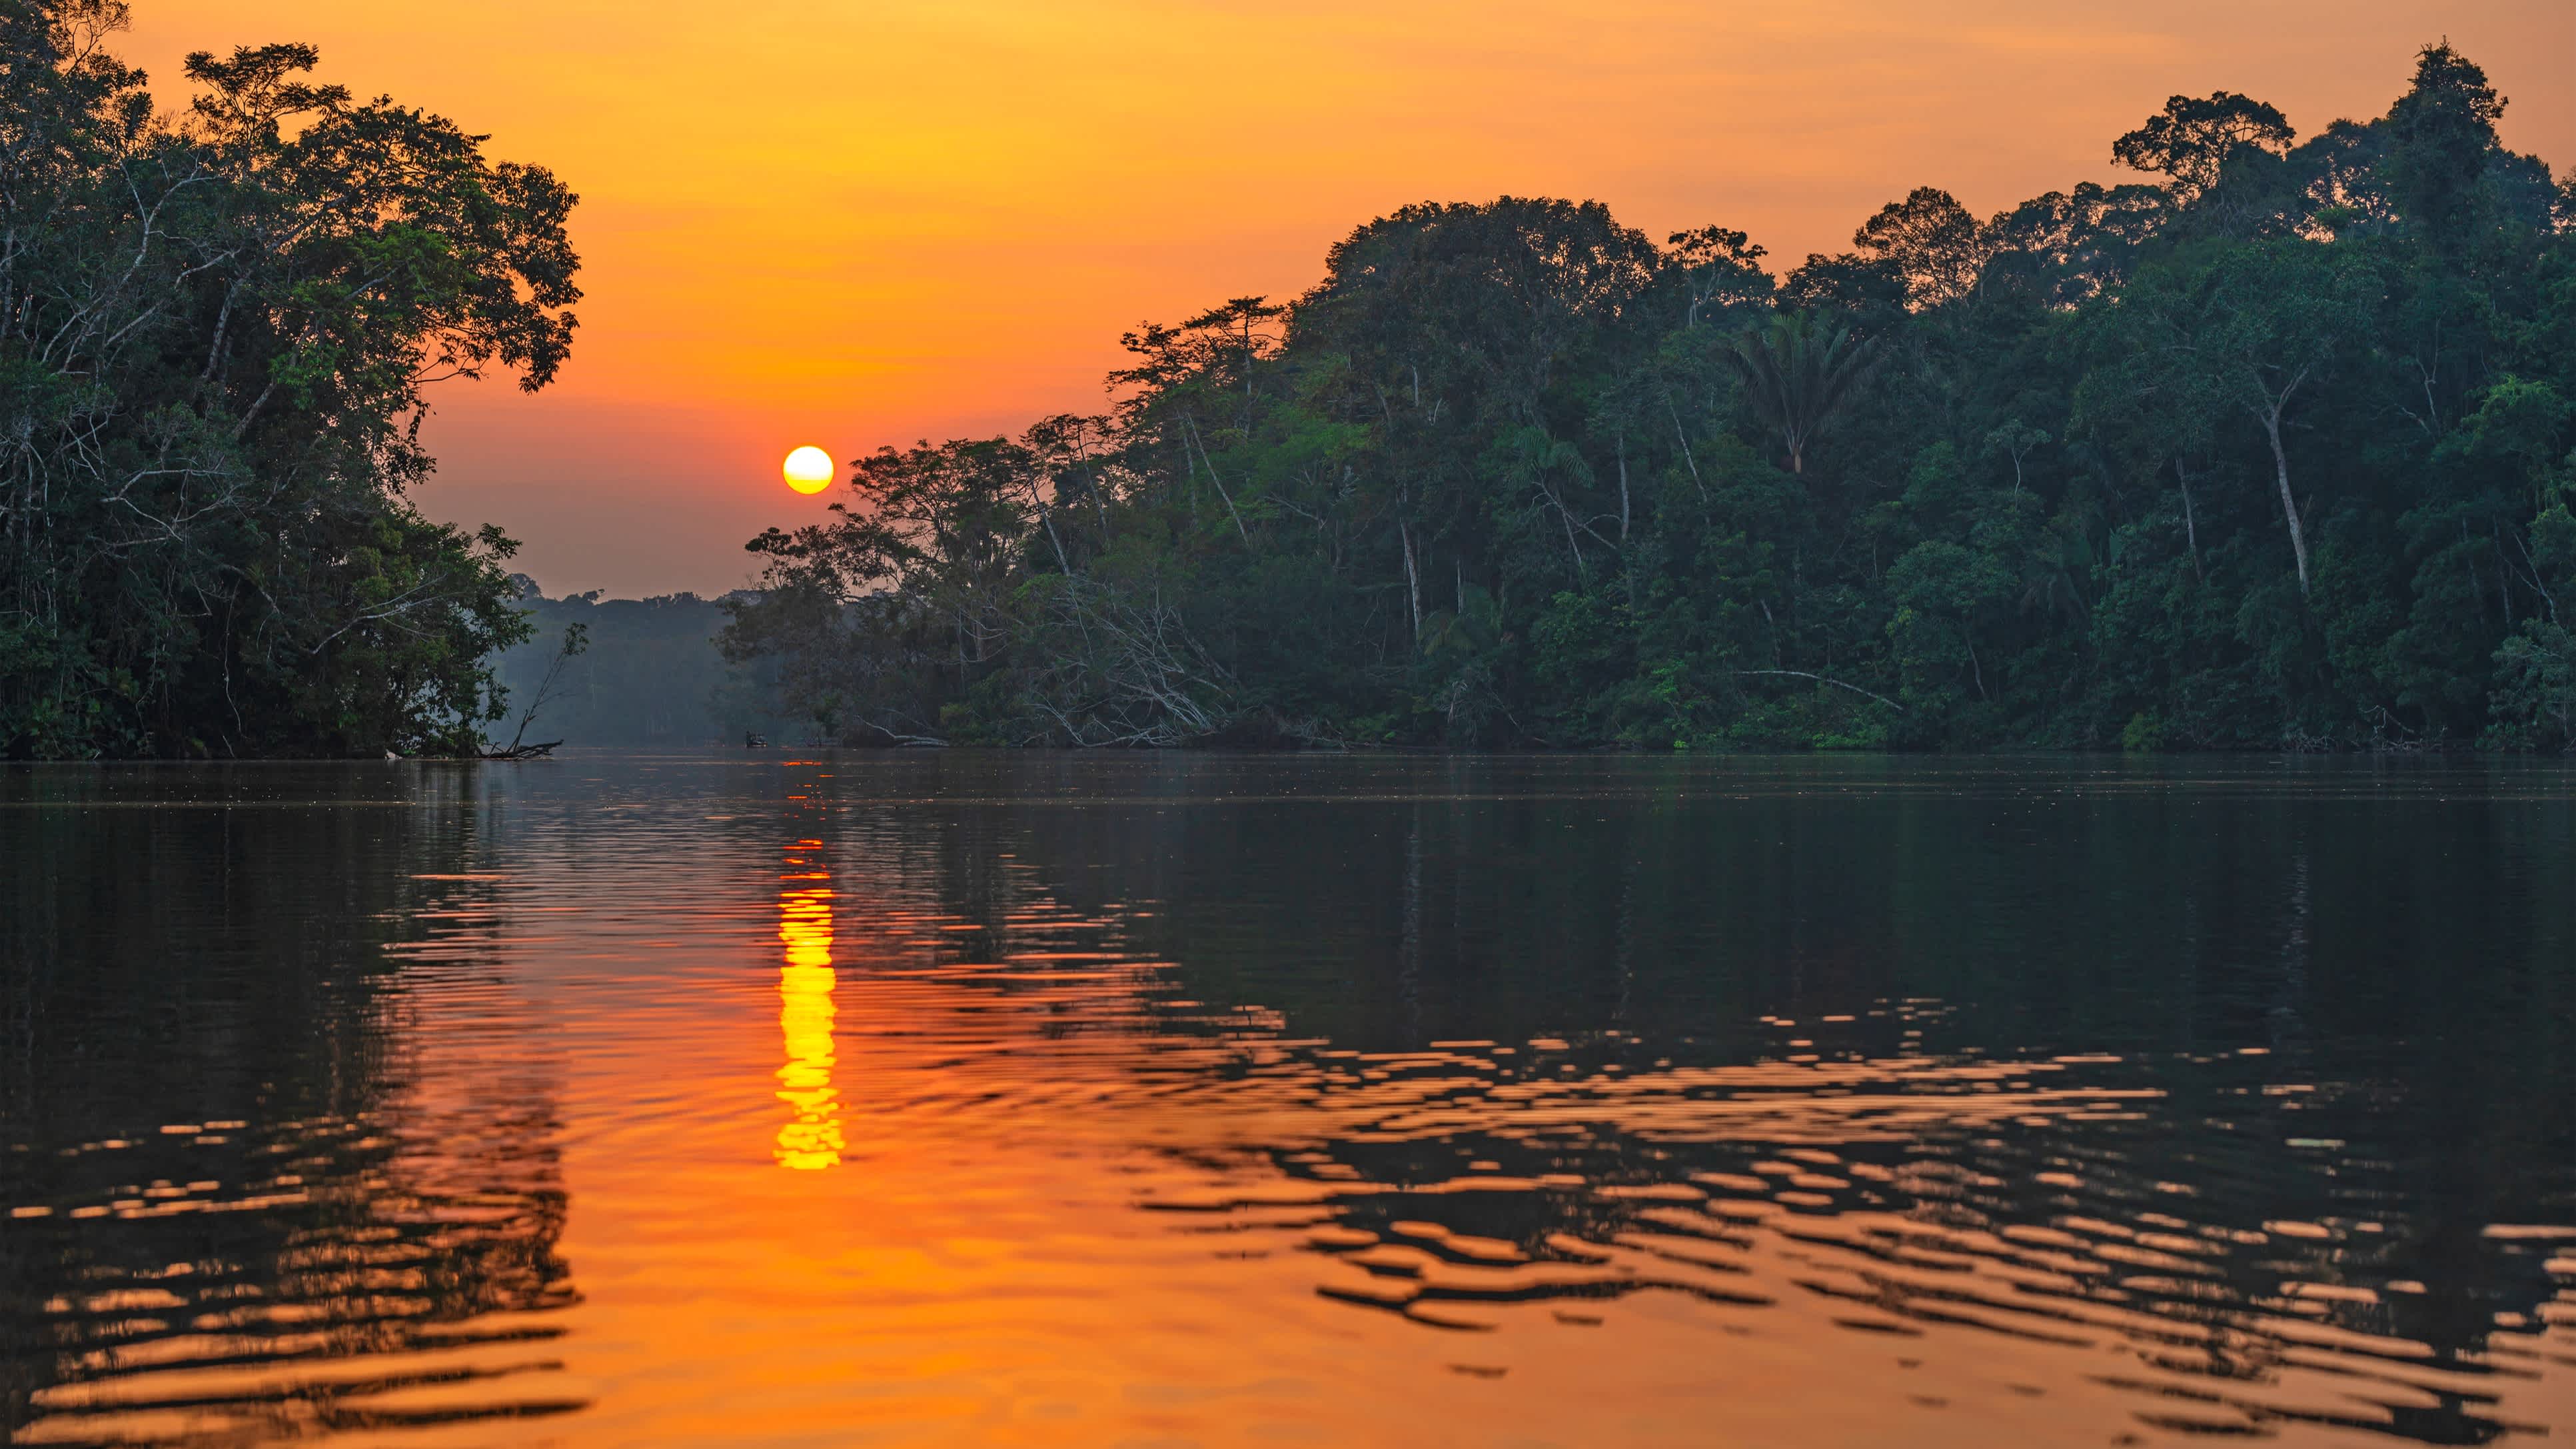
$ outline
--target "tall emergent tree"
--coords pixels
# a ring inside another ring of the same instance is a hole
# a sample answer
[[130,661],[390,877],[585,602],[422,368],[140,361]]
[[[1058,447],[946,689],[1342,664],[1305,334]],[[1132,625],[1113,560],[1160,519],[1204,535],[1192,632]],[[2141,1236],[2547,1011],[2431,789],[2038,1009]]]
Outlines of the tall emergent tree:
[[515,546],[492,527],[471,534],[424,519],[406,497],[433,466],[418,439],[429,383],[505,367],[531,391],[550,382],[570,350],[577,261],[564,232],[574,197],[543,168],[489,161],[479,138],[430,113],[312,81],[313,48],[286,44],[188,58],[193,105],[169,119],[107,46],[127,17],[119,0],[0,0],[0,751],[13,756],[333,754],[469,750],[503,709],[487,657],[526,633],[503,563]]

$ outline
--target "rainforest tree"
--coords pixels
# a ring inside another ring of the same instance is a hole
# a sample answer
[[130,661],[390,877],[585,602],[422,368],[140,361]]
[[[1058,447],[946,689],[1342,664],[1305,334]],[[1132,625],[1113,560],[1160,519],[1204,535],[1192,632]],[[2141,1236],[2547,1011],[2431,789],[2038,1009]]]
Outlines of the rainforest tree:
[[495,529],[465,532],[424,519],[407,498],[433,467],[417,436],[431,383],[506,368],[529,390],[551,381],[571,346],[576,262],[563,228],[574,197],[544,169],[488,160],[478,137],[431,113],[312,81],[313,49],[283,44],[187,59],[196,98],[174,121],[158,118],[143,79],[107,49],[126,16],[117,0],[0,0],[0,516],[0,750],[14,756],[334,754],[471,750],[502,708],[489,657],[526,633],[503,562],[515,546]]

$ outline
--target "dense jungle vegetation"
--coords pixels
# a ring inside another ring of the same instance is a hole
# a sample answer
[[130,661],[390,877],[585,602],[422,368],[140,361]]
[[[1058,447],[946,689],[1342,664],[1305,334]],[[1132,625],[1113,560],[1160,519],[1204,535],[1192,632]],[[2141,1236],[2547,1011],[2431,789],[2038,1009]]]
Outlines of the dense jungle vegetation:
[[794,708],[843,741],[1128,744],[1285,741],[1644,747],[2565,748],[2576,738],[2576,467],[2568,453],[2576,364],[2576,189],[2496,140],[2505,101],[2467,57],[2434,44],[2386,116],[2301,137],[2276,108],[2236,93],[2175,99],[2110,148],[2141,182],[2049,193],[1981,221],[1940,189],[1918,188],[1860,225],[1850,250],[1772,272],[1751,237],[1714,225],[1653,242],[1597,204],[1535,199],[1405,207],[1331,248],[1320,284],[1288,305],[1249,296],[1128,335],[1106,415],[1044,418],[1021,435],[889,448],[854,463],[851,498],[826,524],[761,536],[765,590],[732,603],[726,649],[775,668]]
[[431,469],[417,437],[427,385],[502,365],[532,391],[552,379],[570,348],[577,262],[563,227],[574,197],[544,169],[487,160],[478,137],[431,113],[308,81],[314,50],[285,44],[188,58],[194,103],[174,117],[157,115],[143,78],[106,48],[126,17],[115,0],[0,0],[0,755],[318,755],[470,752],[504,711],[490,657],[529,632],[505,564],[515,545],[495,529],[467,532],[425,519],[405,496]]
[[726,602],[726,672],[700,647],[712,603],[522,599],[505,535],[434,524],[407,497],[431,469],[417,432],[431,383],[501,367],[542,388],[568,355],[578,297],[565,187],[431,113],[312,82],[309,46],[191,57],[192,103],[167,116],[107,46],[125,18],[116,0],[0,0],[0,755],[460,754],[526,710],[502,685],[555,670],[560,624],[591,631],[547,717],[576,738],[683,739],[788,712],[849,743],[1388,743],[1644,747],[2567,748],[2576,744],[2576,454],[2576,185],[2496,141],[2505,102],[2468,58],[2434,44],[2387,115],[2301,138],[2277,109],[2238,94],[2175,98],[2110,150],[2141,182],[2050,193],[1982,221],[1929,186],[1869,217],[1846,252],[1780,268],[1744,233],[1712,225],[1654,242],[1594,204],[1532,199],[1406,207],[1332,248],[1319,285],[1288,304],[1250,296],[1130,333],[1105,414],[1040,419],[1022,435],[885,449],[854,464],[851,498],[827,525],[761,536],[765,589]]

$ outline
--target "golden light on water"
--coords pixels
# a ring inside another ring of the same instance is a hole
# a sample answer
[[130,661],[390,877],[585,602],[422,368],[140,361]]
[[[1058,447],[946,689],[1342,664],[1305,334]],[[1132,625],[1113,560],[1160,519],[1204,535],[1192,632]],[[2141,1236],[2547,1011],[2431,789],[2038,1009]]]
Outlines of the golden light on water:
[[790,487],[803,494],[815,494],[828,487],[834,479],[835,467],[829,454],[819,447],[808,445],[796,448],[787,455],[782,468],[784,479]]
[[[779,1128],[774,1153],[779,1165],[796,1170],[820,1170],[839,1164],[843,1145],[837,1091],[833,1083],[836,976],[832,964],[833,892],[826,883],[787,888],[781,895],[779,936],[784,952],[780,983],[780,1024],[786,1060],[775,1074],[780,1084],[776,1096],[789,1107],[793,1117]],[[795,871],[807,858],[791,854],[786,881],[828,881],[822,870]],[[799,849],[817,848],[820,842],[799,842]]]

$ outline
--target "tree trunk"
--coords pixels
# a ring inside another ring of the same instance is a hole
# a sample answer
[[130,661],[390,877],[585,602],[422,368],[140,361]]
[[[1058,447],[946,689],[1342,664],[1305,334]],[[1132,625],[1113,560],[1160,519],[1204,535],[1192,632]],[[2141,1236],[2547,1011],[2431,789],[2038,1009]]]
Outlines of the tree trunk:
[[1685,433],[1679,420],[1677,411],[1667,393],[1668,412],[1674,425],[1677,441],[1699,496],[1705,501],[1707,493]]
[[1406,569],[1413,642],[1418,653],[1420,648],[1422,619],[1419,578],[1416,556],[1410,539],[1409,524],[1399,520],[1399,529]]
[[2294,549],[2298,578],[2303,597],[2309,593],[2309,567],[2302,523],[2292,490],[2281,433],[2281,405],[2276,404],[2262,416],[2276,465],[2276,481]]
[[1111,534],[1109,521],[1094,470],[1086,460],[1082,470],[1086,490],[1093,504],[1104,547],[1109,543]]
[[2178,452],[2175,461],[2185,513],[2187,546],[2195,571],[2195,575],[2205,581],[2205,576],[2197,553],[2195,512],[2193,500],[2189,489],[2187,469],[2183,458]]
[[1631,514],[1629,481],[1624,452],[1624,434],[1618,439],[1618,465],[1621,507],[1620,516],[1620,540],[1623,545],[1628,540]]
[[1069,576],[1073,572],[1060,537],[1053,520],[1051,511],[1041,502],[1040,507],[1041,516],[1054,552],[1059,562],[1060,571]]
[[1194,422],[1185,415],[1183,421],[1191,441],[1196,443],[1200,459],[1209,470],[1211,479],[1238,530],[1240,539],[1248,545],[1248,532],[1228,490],[1224,486]]
[[1570,511],[1562,500],[1554,492],[1543,487],[1543,491],[1556,508],[1567,539],[1579,582],[1587,578],[1584,559],[1572,526]]
[[1032,479],[1027,486],[1032,505],[1039,514],[1062,573],[1069,576],[1073,573],[1065,550],[1053,520],[1052,510],[1045,500],[1042,482]]

